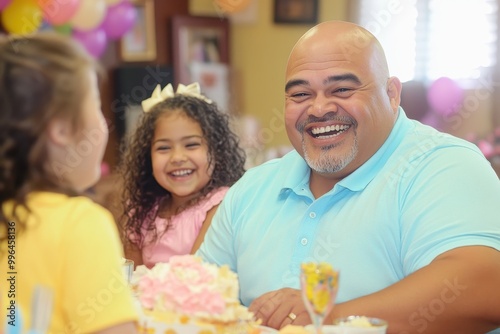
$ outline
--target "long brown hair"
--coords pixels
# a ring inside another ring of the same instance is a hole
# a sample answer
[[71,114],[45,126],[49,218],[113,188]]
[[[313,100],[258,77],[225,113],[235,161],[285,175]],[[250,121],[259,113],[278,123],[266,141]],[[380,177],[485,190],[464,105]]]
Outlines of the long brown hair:
[[[21,206],[27,209],[26,198],[29,193],[38,190],[51,189],[69,193],[70,189],[62,189],[56,176],[51,174],[45,167],[47,156],[47,149],[45,133],[48,123],[55,118],[62,118],[70,120],[74,130],[78,128],[78,123],[81,113],[81,105],[87,90],[88,81],[84,77],[89,69],[94,70],[101,79],[103,72],[97,62],[75,41],[61,34],[45,32],[27,36],[0,39],[0,233],[2,227],[8,225],[8,219],[16,219],[16,232],[24,228],[24,223],[19,220],[15,212],[4,212],[3,204],[9,200],[13,200],[16,207]],[[0,241],[5,239],[5,235],[0,234]]]

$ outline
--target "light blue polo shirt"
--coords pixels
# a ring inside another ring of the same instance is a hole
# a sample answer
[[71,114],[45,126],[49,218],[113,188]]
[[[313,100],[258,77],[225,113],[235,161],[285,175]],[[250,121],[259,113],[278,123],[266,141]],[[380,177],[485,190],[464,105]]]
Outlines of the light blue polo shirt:
[[[227,265],[239,275],[242,303],[247,306],[257,297],[267,292],[285,287],[299,288],[299,265],[305,261],[327,261],[341,272],[337,302],[342,302],[381,290],[428,264],[439,254],[459,246],[482,245],[500,249],[500,181],[488,162],[474,144],[435,130],[418,122],[408,119],[401,108],[397,121],[387,141],[365,164],[340,182],[329,192],[315,200],[309,188],[309,168],[297,152],[293,151],[280,159],[270,161],[248,171],[229,191],[218,209],[198,254],[206,261]],[[461,289],[459,282],[445,282],[443,289],[448,289],[443,305],[450,301]]]

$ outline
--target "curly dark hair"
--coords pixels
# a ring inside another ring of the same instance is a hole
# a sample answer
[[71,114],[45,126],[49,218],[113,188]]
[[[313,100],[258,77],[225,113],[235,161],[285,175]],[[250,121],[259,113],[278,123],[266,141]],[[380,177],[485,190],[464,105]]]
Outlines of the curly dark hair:
[[151,147],[157,120],[162,116],[168,113],[181,112],[199,124],[208,145],[208,163],[214,167],[209,183],[200,191],[198,196],[186,204],[183,208],[194,205],[211,191],[220,187],[233,185],[244,173],[245,153],[239,145],[239,138],[230,128],[230,116],[220,111],[214,102],[208,103],[199,98],[176,94],[175,96],[155,105],[148,113],[144,113],[140,119],[135,132],[125,144],[125,150],[119,169],[121,173],[124,189],[122,193],[122,203],[123,211],[120,221],[124,232],[122,236],[124,243],[130,242],[129,235],[130,231],[141,239],[133,242],[142,245],[145,241],[141,232],[145,229],[153,235],[153,241],[157,237],[155,225],[152,224],[158,213],[158,205],[161,200],[167,200],[172,196],[169,192],[159,185],[153,175],[151,151]]
[[[45,32],[26,36],[0,38],[0,233],[3,225],[7,228],[7,219],[15,219],[17,233],[24,229],[25,223],[16,216],[17,207],[23,208],[30,212],[26,200],[28,194],[34,191],[49,190],[75,195],[77,193],[68,185],[64,185],[47,167],[47,146],[46,129],[50,121],[56,118],[69,119],[73,130],[76,130],[81,119],[81,107],[89,82],[85,78],[88,69],[95,70],[101,80],[104,74],[100,65],[75,40],[57,33]],[[3,203],[11,200],[15,202],[13,212],[4,212]],[[7,237],[0,234],[0,242]]]

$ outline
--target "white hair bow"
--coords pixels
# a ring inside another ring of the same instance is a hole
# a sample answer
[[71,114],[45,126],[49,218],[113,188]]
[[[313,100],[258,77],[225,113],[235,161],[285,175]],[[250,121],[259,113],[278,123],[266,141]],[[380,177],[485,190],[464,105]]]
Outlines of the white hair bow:
[[201,99],[210,104],[213,102],[201,94],[200,86],[198,82],[195,82],[188,85],[179,84],[176,92],[175,93],[171,84],[168,84],[162,91],[159,83],[154,90],[151,97],[141,102],[144,112],[149,112],[153,106],[169,98],[173,97],[177,94],[191,96]]

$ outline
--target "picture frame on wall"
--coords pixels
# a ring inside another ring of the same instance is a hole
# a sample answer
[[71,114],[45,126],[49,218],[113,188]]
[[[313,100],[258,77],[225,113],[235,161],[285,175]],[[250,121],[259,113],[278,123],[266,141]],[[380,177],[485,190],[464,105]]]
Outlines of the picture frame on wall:
[[120,57],[122,62],[142,62],[155,60],[157,55],[156,50],[155,22],[154,11],[154,0],[130,0],[136,9],[136,20],[134,25],[120,40]]
[[220,109],[225,111],[229,110],[229,67],[230,63],[229,50],[229,22],[228,18],[198,16],[172,16],[172,41],[174,77],[175,87],[181,84],[187,85],[193,82],[199,82],[203,94],[215,101]]
[[175,80],[176,84],[182,83],[186,84],[191,82],[190,65],[195,62],[208,63],[216,63],[229,64],[229,22],[227,18],[195,16],[174,16],[172,19],[172,25],[173,61]]
[[274,0],[274,23],[295,24],[316,24],[318,20],[318,0]]

